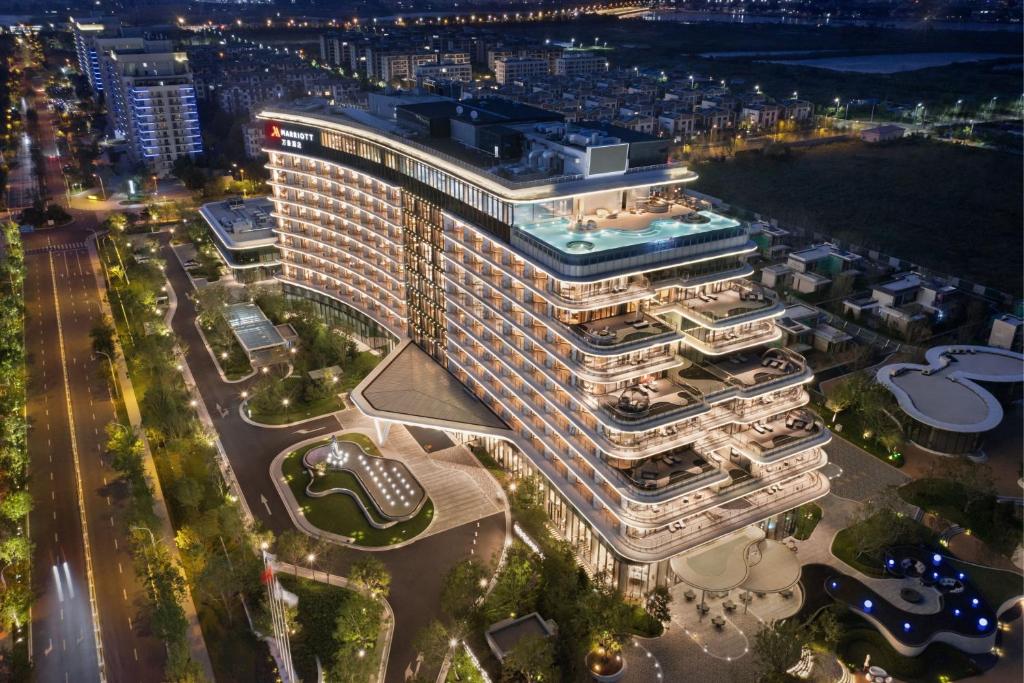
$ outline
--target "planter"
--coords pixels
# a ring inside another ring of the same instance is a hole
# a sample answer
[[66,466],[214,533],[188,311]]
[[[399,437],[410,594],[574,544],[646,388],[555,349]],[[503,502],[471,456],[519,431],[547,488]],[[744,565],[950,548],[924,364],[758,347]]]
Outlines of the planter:
[[625,675],[627,668],[626,660],[622,652],[600,654],[595,650],[591,650],[586,657],[586,665],[592,680],[596,683],[618,683]]

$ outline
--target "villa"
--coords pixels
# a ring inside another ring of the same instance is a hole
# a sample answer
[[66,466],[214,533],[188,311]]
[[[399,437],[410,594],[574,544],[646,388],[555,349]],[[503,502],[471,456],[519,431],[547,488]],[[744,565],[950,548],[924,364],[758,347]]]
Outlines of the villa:
[[685,582],[692,553],[737,531],[750,541],[726,545],[747,559],[750,547],[791,533],[795,508],[825,495],[828,430],[806,408],[811,372],[802,356],[779,347],[784,306],[772,290],[752,281],[747,257],[757,250],[746,223],[687,203],[682,188],[697,177],[682,164],[667,162],[668,142],[603,124],[567,123],[557,114],[494,98],[424,101],[391,96],[383,112],[324,106],[319,110],[275,107],[262,111],[283,292],[313,301],[335,322],[359,325],[393,339],[396,349],[352,392],[352,402],[375,421],[382,441],[392,423],[444,429],[456,440],[482,446],[515,477],[535,476],[544,490],[551,528],[575,548],[580,563],[592,574],[602,573],[629,596]]

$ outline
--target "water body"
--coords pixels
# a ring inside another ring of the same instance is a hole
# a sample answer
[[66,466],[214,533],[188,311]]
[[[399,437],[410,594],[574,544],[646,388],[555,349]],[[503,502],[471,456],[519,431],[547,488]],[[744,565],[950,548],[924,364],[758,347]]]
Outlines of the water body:
[[965,31],[1011,31],[1020,32],[1024,29],[1024,25],[1016,23],[963,22],[884,19],[854,19],[760,16],[738,13],[711,13],[688,11],[676,11],[674,12],[649,12],[641,16],[644,20],[695,23],[701,22],[747,24],[781,24],[811,26],[851,26],[923,30],[927,29]]
[[762,60],[771,63],[805,66],[843,72],[887,74],[944,66],[956,63],[973,62],[1004,58],[1012,58],[1016,55],[1005,53],[908,53],[906,54],[884,54],[790,60]]

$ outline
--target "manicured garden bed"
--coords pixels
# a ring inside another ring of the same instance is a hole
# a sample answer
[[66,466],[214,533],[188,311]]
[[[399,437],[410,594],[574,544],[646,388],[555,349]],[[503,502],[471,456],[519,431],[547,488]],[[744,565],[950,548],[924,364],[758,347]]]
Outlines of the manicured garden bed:
[[248,402],[249,417],[259,423],[275,425],[286,424],[324,415],[344,409],[343,401],[334,394],[311,401],[304,401],[299,391],[300,379],[296,377],[289,377],[280,380],[284,385],[284,394],[293,394],[295,398],[289,398],[287,407],[283,402],[274,404],[270,406],[262,406],[258,400],[252,399]]
[[[293,495],[302,508],[305,519],[315,526],[325,531],[353,538],[356,544],[370,546],[385,546],[408,540],[422,533],[430,524],[434,511],[432,502],[428,499],[418,514],[410,520],[398,523],[385,529],[378,529],[369,524],[362,510],[351,496],[341,493],[316,498],[306,495],[306,487],[310,481],[310,475],[302,463],[303,456],[310,450],[327,442],[317,442],[292,452],[282,461],[282,471]],[[360,434],[344,434],[339,436],[339,440],[349,440],[359,443],[370,455],[380,455],[368,438]],[[347,476],[355,493],[362,499],[369,510],[374,510],[365,493],[351,474],[333,471],[330,475]]]
[[351,590],[278,573],[278,580],[285,589],[295,594],[299,598],[296,613],[297,631],[289,638],[294,665],[299,678],[305,681],[317,681],[317,657],[323,667],[328,680],[332,679],[331,671],[335,668],[340,645],[336,635],[336,628],[340,617],[353,610],[376,609],[378,623],[380,618],[380,607],[378,602],[372,601]]
[[941,478],[924,478],[913,481],[898,489],[900,496],[908,502],[967,529],[997,552],[1007,556],[1011,555],[1024,536],[1020,521],[1016,515],[1013,503],[999,503],[994,494],[975,491],[958,481]]

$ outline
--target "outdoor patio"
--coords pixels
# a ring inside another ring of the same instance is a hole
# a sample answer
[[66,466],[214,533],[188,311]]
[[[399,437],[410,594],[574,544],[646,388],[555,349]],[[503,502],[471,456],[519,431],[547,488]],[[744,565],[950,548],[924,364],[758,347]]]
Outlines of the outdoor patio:
[[640,312],[631,312],[623,314],[572,325],[572,329],[580,336],[591,344],[602,346],[615,346],[628,343],[671,332],[672,328],[663,322],[653,317]]

